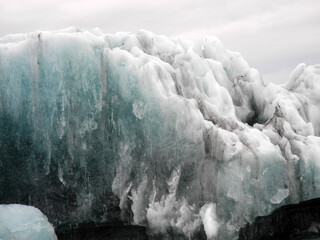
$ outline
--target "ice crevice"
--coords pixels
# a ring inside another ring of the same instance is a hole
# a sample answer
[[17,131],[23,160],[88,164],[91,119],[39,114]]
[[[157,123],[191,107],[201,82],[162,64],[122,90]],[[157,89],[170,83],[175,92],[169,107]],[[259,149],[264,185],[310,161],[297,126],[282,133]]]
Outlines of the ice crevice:
[[250,67],[240,54],[229,50],[214,36],[196,42],[170,38],[143,30],[133,33],[104,34],[99,29],[87,30],[69,28],[63,30],[38,32],[0,37],[0,152],[2,164],[0,168],[0,198],[4,203],[17,202],[36,206],[44,212],[53,224],[112,221],[148,226],[149,236],[157,237],[201,239],[203,233],[210,239],[236,239],[239,229],[259,215],[266,215],[284,204],[299,202],[320,196],[320,117],[320,66],[299,64],[284,85],[278,85],[264,82],[258,71]]

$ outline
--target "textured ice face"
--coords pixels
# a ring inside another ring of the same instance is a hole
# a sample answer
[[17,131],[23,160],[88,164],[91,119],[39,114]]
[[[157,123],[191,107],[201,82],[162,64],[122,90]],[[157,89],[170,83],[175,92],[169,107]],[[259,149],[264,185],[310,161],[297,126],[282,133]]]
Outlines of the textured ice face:
[[[0,197],[6,202],[24,202],[40,207],[56,225],[61,222],[104,221],[112,220],[116,214],[112,210],[120,207],[120,220],[136,224],[146,224],[150,229],[150,233],[166,235],[179,234],[190,238],[202,228],[210,239],[234,239],[240,227],[257,216],[268,214],[281,205],[320,196],[320,178],[319,101],[318,90],[320,86],[318,66],[299,65],[284,86],[264,83],[257,70],[250,68],[240,54],[227,50],[218,39],[210,37],[198,42],[193,42],[171,39],[144,31],[133,33],[102,34],[98,29],[90,32],[71,28],[63,31],[45,32],[7,36],[0,39],[0,108],[1,112],[0,133],[1,154]],[[114,202],[113,194],[119,198]]]
[[21,205],[17,204],[12,204],[8,205],[0,205],[0,239],[7,240],[57,240],[53,227],[51,225],[48,221],[46,216],[41,213],[38,209],[30,206]]

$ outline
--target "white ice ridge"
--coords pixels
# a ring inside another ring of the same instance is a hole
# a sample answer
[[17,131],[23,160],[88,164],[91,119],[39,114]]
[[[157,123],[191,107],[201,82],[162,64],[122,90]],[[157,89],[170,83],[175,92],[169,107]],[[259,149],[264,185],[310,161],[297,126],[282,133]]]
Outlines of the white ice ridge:
[[[75,186],[77,197],[90,196],[89,200],[83,202],[73,214],[79,221],[91,216],[92,203],[102,191],[104,186],[112,185],[112,191],[120,198],[120,207],[123,214],[131,210],[133,224],[146,224],[154,234],[169,234],[170,230],[190,238],[203,227],[209,239],[236,239],[239,228],[259,215],[265,215],[284,204],[320,197],[320,65],[307,66],[303,64],[298,65],[284,85],[265,83],[257,70],[250,67],[240,54],[229,50],[214,36],[196,42],[174,39],[142,30],[136,33],[103,34],[98,28],[91,31],[70,28],[62,31],[10,35],[0,38],[0,110],[4,111],[17,121],[26,121],[33,139],[39,143],[42,153],[47,153],[44,163],[45,173],[50,174],[50,166],[57,161],[59,179],[64,186]],[[75,180],[70,173],[78,168],[85,172],[84,176],[97,176],[83,179],[86,190],[74,184]],[[57,143],[66,148],[57,152]],[[66,153],[63,158],[52,155]]]
[[54,229],[48,221],[46,216],[41,213],[41,211],[34,207],[16,204],[12,204],[8,205],[0,205],[0,239],[3,240],[57,240]]

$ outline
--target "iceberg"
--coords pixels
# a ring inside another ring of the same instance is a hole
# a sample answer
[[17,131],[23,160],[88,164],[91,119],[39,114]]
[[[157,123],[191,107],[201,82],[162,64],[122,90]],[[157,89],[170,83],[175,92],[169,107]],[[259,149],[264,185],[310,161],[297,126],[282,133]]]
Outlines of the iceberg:
[[307,66],[303,64],[298,65],[283,86],[264,82],[258,71],[250,67],[240,54],[229,50],[214,36],[195,42],[170,38],[143,30],[136,33],[103,34],[100,30],[82,30],[73,27],[59,31],[42,31],[24,34],[8,35],[0,38],[0,203],[16,202],[36,206],[44,212],[56,227],[61,223],[104,222],[120,221],[124,223],[147,226],[149,236],[176,237],[195,239],[203,233],[210,239],[236,239],[240,228],[253,221],[256,216],[264,216],[283,205],[320,197],[320,65]]
[[57,240],[54,230],[52,226],[48,221],[46,216],[41,213],[41,211],[34,207],[16,204],[10,204],[8,205],[0,205],[0,239],[5,240]]

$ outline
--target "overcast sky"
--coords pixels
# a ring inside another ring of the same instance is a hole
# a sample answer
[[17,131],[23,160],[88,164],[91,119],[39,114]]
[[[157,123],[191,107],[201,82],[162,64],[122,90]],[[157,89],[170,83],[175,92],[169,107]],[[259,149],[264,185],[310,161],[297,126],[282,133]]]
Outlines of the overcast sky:
[[14,33],[29,32],[37,30],[54,30],[71,26],[88,29],[98,27],[105,33],[112,33],[120,31],[136,32],[140,29],[144,29],[171,37],[196,40],[208,35],[213,35],[219,37],[227,48],[241,53],[251,66],[257,68],[265,80],[276,82],[284,82],[296,65],[302,62],[309,64],[320,63],[320,0],[201,0],[88,0],[0,0],[0,36]]

